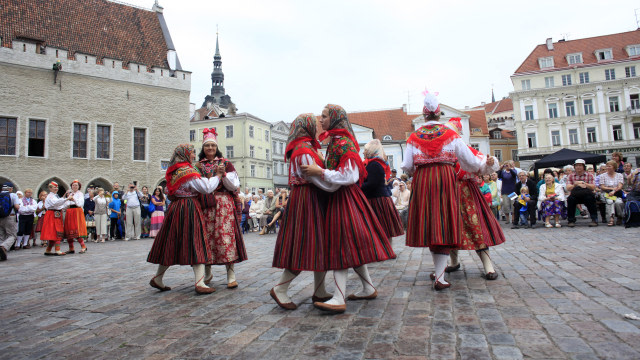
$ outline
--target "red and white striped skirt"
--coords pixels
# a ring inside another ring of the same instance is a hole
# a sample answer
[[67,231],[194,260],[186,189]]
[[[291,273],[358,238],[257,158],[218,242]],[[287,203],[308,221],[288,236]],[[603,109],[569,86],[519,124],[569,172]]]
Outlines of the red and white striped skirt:
[[151,216],[150,237],[155,237],[158,233],[162,226],[164,219],[164,211],[154,211]]
[[412,183],[412,190],[408,214],[408,224],[406,240],[406,245],[412,247],[428,247],[437,252],[459,247],[461,240],[461,227],[462,227],[456,183],[456,174],[452,165],[438,163],[419,166],[415,171]]
[[390,197],[379,197],[375,198],[367,198],[372,208],[383,228],[388,238],[390,238],[404,234],[404,230],[400,216]]
[[357,184],[342,187],[330,196],[327,209],[325,228],[327,243],[328,270],[348,269],[370,263],[392,259],[396,257],[388,237],[365,196]]
[[199,203],[196,198],[179,198],[173,202],[166,212],[163,224],[155,239],[147,259],[148,262],[165,266],[178,265],[192,265],[210,263],[211,259],[211,252],[207,241],[204,234],[205,233],[203,215]]
[[309,271],[323,271],[327,270],[325,253],[326,247],[324,233],[324,216],[318,200],[318,190],[315,185],[307,184],[292,187],[283,221],[276,241],[272,266],[274,267],[298,271],[302,270]]
[[[62,216],[62,211],[52,210],[48,210],[42,219],[42,223],[43,223],[40,237],[42,241],[62,241],[64,234],[64,226]],[[58,217],[55,216],[57,212]]]
[[499,245],[506,241],[501,228],[496,218],[492,213],[490,208],[483,196],[475,180],[464,180],[458,182],[460,197],[460,210],[463,221],[462,236],[462,243],[459,250],[480,250],[490,246]]

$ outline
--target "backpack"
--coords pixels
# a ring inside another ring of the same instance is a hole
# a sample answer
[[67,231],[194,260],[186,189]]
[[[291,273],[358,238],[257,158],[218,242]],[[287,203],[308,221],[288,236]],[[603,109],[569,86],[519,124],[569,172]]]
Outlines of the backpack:
[[625,213],[624,220],[625,228],[634,227],[640,227],[640,202],[636,201],[628,200],[625,204]]
[[9,216],[10,215],[13,208],[13,202],[12,200],[9,192],[0,192],[0,218],[4,218]]

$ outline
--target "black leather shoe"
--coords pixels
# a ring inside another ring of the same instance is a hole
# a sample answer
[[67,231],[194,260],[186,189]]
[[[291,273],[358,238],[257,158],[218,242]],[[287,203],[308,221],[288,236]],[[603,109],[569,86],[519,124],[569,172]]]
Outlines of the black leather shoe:
[[3,247],[0,247],[0,261],[5,261],[7,260],[7,256],[6,251]]
[[459,262],[457,265],[453,266],[448,266],[445,268],[445,272],[448,273],[454,272],[460,269],[461,266]]

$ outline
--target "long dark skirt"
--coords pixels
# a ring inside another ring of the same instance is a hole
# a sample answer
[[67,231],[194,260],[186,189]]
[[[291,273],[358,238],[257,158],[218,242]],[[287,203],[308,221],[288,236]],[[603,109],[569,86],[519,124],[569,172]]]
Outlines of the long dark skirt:
[[404,230],[400,216],[390,197],[379,197],[375,198],[368,198],[369,203],[377,216],[387,235],[390,238],[404,234]]
[[166,266],[177,265],[188,265],[203,264],[211,262],[211,251],[204,235],[204,224],[203,215],[199,203],[196,198],[180,198],[173,202],[166,213],[163,223],[154,241],[147,260],[149,262]]

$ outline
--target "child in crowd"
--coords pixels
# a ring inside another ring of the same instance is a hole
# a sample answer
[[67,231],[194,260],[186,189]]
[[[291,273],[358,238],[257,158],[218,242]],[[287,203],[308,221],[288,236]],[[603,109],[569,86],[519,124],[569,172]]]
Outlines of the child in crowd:
[[521,194],[519,197],[518,201],[522,206],[520,209],[520,226],[524,226],[528,225],[528,218],[527,203],[530,199],[529,190],[527,186],[522,186],[521,191],[520,189]]
[[119,193],[114,191],[112,195],[112,200],[109,204],[109,209],[111,210],[110,217],[111,222],[110,223],[110,232],[111,242],[122,237],[121,233],[118,228],[118,220],[121,214],[121,201],[119,198]]

